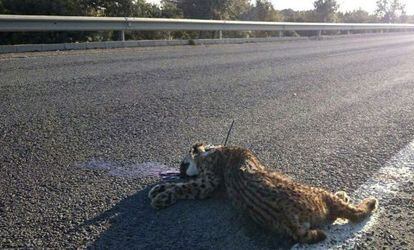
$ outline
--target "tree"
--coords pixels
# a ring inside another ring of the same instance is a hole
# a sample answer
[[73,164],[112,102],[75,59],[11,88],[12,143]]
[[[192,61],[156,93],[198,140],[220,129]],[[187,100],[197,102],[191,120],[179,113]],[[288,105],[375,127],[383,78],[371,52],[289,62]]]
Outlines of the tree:
[[202,0],[165,0],[164,4],[168,3],[173,4],[182,11],[184,17],[187,18],[208,19],[229,20],[233,20],[242,19],[243,17],[250,7],[249,0],[208,0],[210,1]]
[[161,5],[161,17],[166,18],[182,18],[183,16],[183,11],[177,7],[177,6],[174,2],[166,0],[162,0]]
[[221,6],[221,11],[225,12],[223,16],[225,18],[223,19],[237,20],[244,19],[251,7],[250,2],[249,0],[226,0],[228,1],[224,1],[226,5]]
[[345,13],[345,14],[340,13],[341,15],[341,19],[340,17],[341,22],[350,23],[372,23],[377,21],[376,18],[376,16],[370,15],[368,12],[361,9],[357,10],[351,11]]
[[[11,14],[30,15],[79,15],[80,9],[79,3],[75,0],[56,0],[52,1],[46,0],[0,0],[3,8],[3,13]],[[17,32],[0,33],[0,44],[36,43],[47,43],[81,41],[85,41],[88,37],[90,33],[86,32]]]
[[314,22],[318,20],[315,17],[315,11],[313,10],[299,11],[295,11],[291,9],[283,9],[285,10],[281,10],[280,13],[283,19],[283,21],[290,22]]
[[[251,6],[250,10],[249,11],[246,15],[246,19],[250,20],[259,21],[264,21],[271,22],[280,21],[282,20],[282,16],[280,15],[279,11],[277,11],[269,0],[256,0],[256,1],[255,5]],[[276,33],[278,32],[260,31],[251,32],[251,34],[253,34],[257,37],[266,37],[274,35],[278,34]]]
[[314,2],[314,4],[315,10],[318,21],[325,22],[334,22],[335,20],[335,16],[337,9],[338,11],[339,6],[335,0],[318,0]]
[[407,19],[406,12],[405,8],[406,8],[405,4],[403,4],[398,0],[378,0],[376,4],[377,4],[376,14],[381,21],[386,23],[405,22]]
[[6,12],[5,8],[4,7],[3,2],[4,1],[0,0],[0,14],[5,14]]
[[[249,0],[163,0],[163,6],[167,6],[171,10],[173,5],[182,12],[182,17],[186,18],[195,19],[202,19],[225,20],[238,20],[245,19],[246,14],[249,10],[250,6]],[[187,34],[191,33],[191,37],[195,38],[196,37],[200,38],[215,37],[217,36],[217,32],[203,31],[201,32],[188,32]]]
[[117,1],[111,0],[78,0],[85,10],[89,13],[99,16],[123,16],[150,17],[157,14],[157,11],[154,12],[153,5],[148,3],[143,0],[115,0]]
[[251,8],[248,14],[248,18],[249,20],[262,21],[280,21],[283,19],[282,18],[278,11],[275,10],[274,7],[270,1],[266,0],[256,0],[256,4]]
[[52,1],[46,0],[3,0],[2,3],[4,9],[7,10],[8,14],[39,15],[77,15],[80,9],[77,0],[56,0]]
[[407,18],[406,22],[409,23],[414,23],[414,15],[411,15],[407,16],[406,20]]

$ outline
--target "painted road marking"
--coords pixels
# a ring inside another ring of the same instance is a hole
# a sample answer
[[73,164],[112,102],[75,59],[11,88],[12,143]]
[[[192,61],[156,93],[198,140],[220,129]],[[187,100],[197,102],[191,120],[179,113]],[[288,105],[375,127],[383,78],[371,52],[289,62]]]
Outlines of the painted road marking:
[[79,167],[87,169],[108,171],[108,174],[112,176],[130,178],[147,178],[145,177],[155,178],[153,177],[159,178],[160,172],[166,172],[171,171],[175,169],[157,162],[149,162],[134,164],[122,164],[114,162],[107,161],[101,160],[93,159],[84,163],[78,164]]
[[369,218],[362,223],[356,224],[347,223],[344,221],[337,221],[326,229],[328,236],[326,240],[318,244],[312,245],[303,245],[297,244],[291,249],[354,249],[363,236],[378,224],[386,212],[381,204],[386,204],[398,193],[399,189],[414,179],[414,140],[389,160],[386,165],[382,168],[370,179],[356,190],[351,196],[354,201],[358,202],[365,198],[372,196],[376,197],[379,201],[379,209]]

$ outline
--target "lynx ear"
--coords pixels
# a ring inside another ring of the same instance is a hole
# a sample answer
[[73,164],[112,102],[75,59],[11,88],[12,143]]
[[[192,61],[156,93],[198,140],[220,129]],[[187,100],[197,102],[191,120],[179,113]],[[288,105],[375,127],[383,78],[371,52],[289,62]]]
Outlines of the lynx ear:
[[193,145],[192,149],[192,153],[197,154],[203,153],[207,150],[205,150],[205,145],[202,143],[198,143],[194,145]]

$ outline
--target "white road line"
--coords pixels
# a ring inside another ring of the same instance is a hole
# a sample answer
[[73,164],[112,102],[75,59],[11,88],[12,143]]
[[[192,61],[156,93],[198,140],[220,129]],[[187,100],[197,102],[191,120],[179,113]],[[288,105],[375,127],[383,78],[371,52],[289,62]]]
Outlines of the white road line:
[[170,171],[175,169],[160,163],[156,162],[148,162],[136,164],[124,164],[113,162],[93,159],[84,163],[78,164],[79,167],[87,169],[108,171],[108,174],[112,176],[130,178],[160,178],[159,175],[160,172]]
[[385,216],[386,211],[382,204],[385,204],[393,198],[398,192],[400,188],[414,179],[414,140],[389,160],[386,165],[382,168],[369,180],[355,191],[351,196],[354,201],[358,202],[365,198],[372,196],[376,197],[379,201],[379,208],[372,216],[362,223],[356,224],[347,223],[343,221],[337,221],[326,229],[328,236],[326,240],[318,244],[312,245],[303,245],[297,244],[291,249],[353,249],[358,241],[378,223],[380,223],[382,216]]

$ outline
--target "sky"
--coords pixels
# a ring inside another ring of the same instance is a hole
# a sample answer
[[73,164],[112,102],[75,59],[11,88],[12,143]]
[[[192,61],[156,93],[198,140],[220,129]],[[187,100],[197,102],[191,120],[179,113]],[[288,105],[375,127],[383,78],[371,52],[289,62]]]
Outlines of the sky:
[[[360,8],[374,14],[376,7],[376,0],[337,0],[340,5],[340,11],[350,11],[355,10]],[[316,0],[271,0],[271,1],[276,9],[286,9],[290,8],[296,10],[306,10],[313,9],[313,2]],[[401,0],[401,2],[406,4],[407,14],[414,15],[414,0]],[[155,3],[159,3],[161,0],[146,0],[149,2]]]

